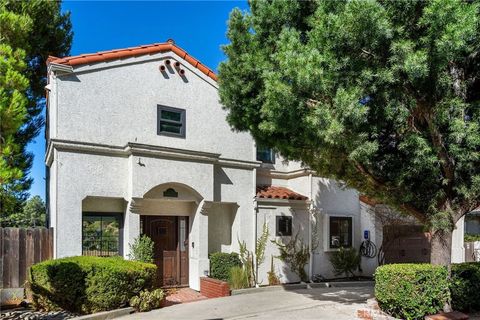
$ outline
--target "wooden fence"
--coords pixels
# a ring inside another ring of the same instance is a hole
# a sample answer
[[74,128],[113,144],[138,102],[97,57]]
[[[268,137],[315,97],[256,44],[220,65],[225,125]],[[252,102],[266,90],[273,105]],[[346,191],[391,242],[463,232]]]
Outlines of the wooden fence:
[[28,268],[33,264],[49,259],[53,258],[53,228],[48,229],[44,228],[0,228],[0,288],[18,288],[23,286],[28,277]]

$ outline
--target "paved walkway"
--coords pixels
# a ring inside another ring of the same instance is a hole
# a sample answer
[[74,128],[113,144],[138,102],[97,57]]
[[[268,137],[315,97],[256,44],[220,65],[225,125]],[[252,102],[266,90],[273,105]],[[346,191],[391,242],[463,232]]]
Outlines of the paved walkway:
[[287,291],[280,289],[201,301],[184,304],[180,304],[144,313],[136,313],[118,319],[124,320],[145,319],[203,319],[253,319],[257,320],[278,319],[317,319],[348,320],[355,319],[356,311],[364,306],[367,299],[373,296],[373,288],[367,287],[360,287],[356,288],[321,288],[292,290]]

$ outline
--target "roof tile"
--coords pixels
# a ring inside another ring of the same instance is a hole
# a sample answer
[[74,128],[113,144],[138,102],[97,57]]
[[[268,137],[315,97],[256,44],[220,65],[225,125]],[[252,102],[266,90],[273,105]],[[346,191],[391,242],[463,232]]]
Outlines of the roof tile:
[[285,187],[273,186],[257,186],[257,197],[260,198],[282,199],[297,200],[308,200],[308,197],[304,196],[289,189]]
[[179,47],[171,40],[170,40],[165,43],[157,43],[148,45],[144,45],[122,49],[118,49],[74,56],[59,58],[51,56],[47,59],[47,63],[53,63],[73,66],[103,62],[125,58],[149,54],[172,51],[190,64],[215,81],[217,81],[217,76],[212,70],[190,55],[185,51]]

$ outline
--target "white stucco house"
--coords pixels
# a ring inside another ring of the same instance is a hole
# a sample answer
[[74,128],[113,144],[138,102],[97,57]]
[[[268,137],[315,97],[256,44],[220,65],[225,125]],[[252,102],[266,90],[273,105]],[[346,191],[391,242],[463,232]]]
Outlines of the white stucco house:
[[[163,285],[186,285],[199,290],[199,278],[209,272],[209,254],[215,252],[239,252],[239,241],[245,241],[248,249],[254,251],[255,240],[261,232],[264,223],[269,224],[270,240],[287,241],[297,233],[306,245],[316,247],[305,269],[310,278],[317,274],[327,277],[334,277],[328,256],[340,246],[359,248],[366,230],[371,241],[379,246],[381,242],[381,228],[376,221],[370,204],[361,201],[356,190],[341,188],[338,182],[316,176],[314,172],[294,162],[284,163],[279,155],[257,145],[249,134],[233,132],[225,120],[226,114],[219,102],[215,73],[172,42],[163,43],[63,58],[50,57],[48,61],[46,156],[48,186],[47,195],[50,226],[54,228],[54,257],[81,255],[122,255],[128,259],[129,245],[142,233],[154,239],[159,276]],[[276,245],[268,241],[265,262],[259,268],[259,280],[266,285],[271,256],[279,254]],[[282,282],[294,282],[299,280],[281,260],[274,259],[275,269]],[[362,262],[363,275],[372,275],[378,259],[363,257]]]

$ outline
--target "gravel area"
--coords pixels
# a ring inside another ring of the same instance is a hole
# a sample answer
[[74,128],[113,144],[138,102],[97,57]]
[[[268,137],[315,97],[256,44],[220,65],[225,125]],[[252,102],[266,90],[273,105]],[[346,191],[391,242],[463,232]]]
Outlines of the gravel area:
[[77,315],[64,311],[45,312],[35,311],[31,309],[14,309],[16,310],[2,311],[0,315],[0,319],[10,320],[11,319],[39,320],[57,320],[70,319],[76,317]]

